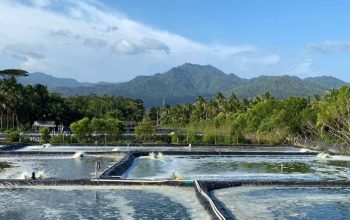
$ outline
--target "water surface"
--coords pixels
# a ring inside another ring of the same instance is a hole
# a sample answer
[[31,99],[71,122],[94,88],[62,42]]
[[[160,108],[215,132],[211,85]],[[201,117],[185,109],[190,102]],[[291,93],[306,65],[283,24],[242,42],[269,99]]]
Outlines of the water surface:
[[350,180],[350,163],[347,161],[336,161],[321,159],[311,156],[221,156],[171,156],[165,155],[163,159],[152,159],[148,156],[135,159],[133,166],[124,174],[124,178],[135,179],[169,179],[175,173],[176,175],[186,179],[223,180],[279,180],[290,181],[301,180]]
[[300,187],[296,188],[288,187],[246,187],[234,187],[225,189],[215,190],[213,195],[218,199],[230,210],[233,215],[239,219],[279,219],[330,219],[334,220],[339,219],[350,219],[350,188],[329,188],[307,187]]
[[28,156],[6,157],[0,158],[0,163],[5,161],[11,163],[12,167],[3,169],[0,169],[0,179],[22,179],[26,176],[31,176],[31,173],[34,172],[41,175],[46,179],[48,178],[53,179],[64,179],[68,180],[79,179],[92,178],[95,174],[95,165],[97,160],[101,165],[100,173],[107,168],[118,161],[122,156],[115,155],[110,157],[92,157],[74,158],[66,156]]
[[210,219],[207,213],[196,199],[193,188],[161,187],[134,187],[128,186],[104,187],[70,186],[65,188],[56,187],[50,188],[46,187],[42,188],[2,188],[0,191],[0,219],[65,219],[69,220],[74,219],[199,219],[201,220]]

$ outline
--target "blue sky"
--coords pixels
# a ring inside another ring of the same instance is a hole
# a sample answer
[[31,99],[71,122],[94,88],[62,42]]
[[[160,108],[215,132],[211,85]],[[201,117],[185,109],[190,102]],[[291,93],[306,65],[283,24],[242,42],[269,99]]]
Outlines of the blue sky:
[[168,70],[172,67],[187,62],[213,65],[227,73],[234,73],[242,77],[249,78],[261,75],[280,75],[289,74],[301,77],[324,75],[331,75],[350,82],[350,12],[350,1],[344,0],[327,1],[323,0],[286,0],[282,1],[276,0],[222,0],[218,1],[204,0],[93,0],[84,1],[78,0],[26,0],[18,1],[2,0],[0,7],[0,69],[13,67],[42,72],[61,77],[71,77],[83,81],[127,81],[138,75],[147,75]]

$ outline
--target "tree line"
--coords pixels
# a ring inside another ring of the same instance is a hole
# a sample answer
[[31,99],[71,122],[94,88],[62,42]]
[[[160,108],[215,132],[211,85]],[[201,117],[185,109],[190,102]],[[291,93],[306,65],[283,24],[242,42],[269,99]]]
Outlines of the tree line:
[[191,143],[218,144],[252,143],[257,144],[280,144],[298,138],[313,140],[320,140],[335,143],[339,143],[350,144],[350,87],[344,86],[338,89],[333,89],[328,91],[321,96],[309,97],[289,97],[285,99],[278,99],[267,93],[250,100],[246,99],[240,100],[233,92],[230,97],[226,97],[220,92],[216,94],[214,98],[209,100],[199,96],[194,103],[188,104],[181,104],[171,107],[167,105],[162,109],[152,108],[149,115],[154,118],[156,112],[161,111],[160,120],[163,127],[173,127],[176,131],[173,135],[173,142]]
[[22,70],[9,69],[0,71],[0,131],[6,131],[10,130],[23,131],[31,130],[32,123],[37,120],[48,121],[54,121],[58,124],[62,124],[67,126],[86,117],[93,121],[95,126],[99,122],[108,124],[116,122],[112,120],[123,121],[141,121],[144,115],[144,109],[142,100],[133,99],[113,96],[95,96],[97,95],[82,96],[62,97],[60,94],[49,92],[46,86],[40,85],[23,85],[17,82],[16,77],[20,76],[24,77],[27,73]]
[[[289,97],[285,99],[277,99],[267,92],[253,99],[239,99],[233,92],[228,98],[221,93],[217,93],[212,100],[199,96],[194,103],[180,104],[173,106],[153,107],[145,114],[142,100],[111,96],[95,96],[97,95],[64,97],[59,94],[50,92],[43,85],[25,86],[17,82],[16,77],[27,75],[24,70],[2,70],[0,74],[0,131],[14,130],[19,131],[31,130],[32,123],[37,120],[53,120],[58,124],[69,125],[75,134],[76,141],[84,143],[93,141],[97,137],[111,142],[116,141],[123,131],[121,121],[136,121],[140,123],[135,129],[135,134],[139,142],[156,141],[170,143],[217,144],[240,144],[244,143],[263,144],[280,144],[296,138],[319,140],[336,143],[350,144],[350,87],[344,86],[338,89],[329,90],[320,96],[311,97]],[[150,124],[150,120],[157,120],[161,127],[175,129],[170,135],[157,135],[155,129]],[[62,142],[61,137],[56,137],[56,142]]]

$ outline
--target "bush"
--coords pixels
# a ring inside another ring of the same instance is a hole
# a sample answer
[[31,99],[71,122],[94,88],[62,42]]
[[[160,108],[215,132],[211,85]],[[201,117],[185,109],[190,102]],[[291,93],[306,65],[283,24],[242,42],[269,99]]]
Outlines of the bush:
[[203,137],[203,143],[206,144],[216,144],[216,136],[213,132],[209,131],[207,133],[206,131]]
[[203,136],[194,134],[191,134],[186,137],[187,143],[196,144],[202,144],[203,142]]
[[51,144],[71,144],[78,143],[78,140],[73,136],[67,136],[60,134],[58,135],[56,135],[51,138]]
[[6,138],[6,142],[9,143],[19,142],[20,136],[20,134],[16,131],[10,131],[8,132],[7,133]]
[[41,139],[41,143],[47,143],[49,142],[51,137],[50,136],[50,132],[48,128],[44,128],[40,130]]
[[150,125],[150,121],[144,119],[144,120],[139,123],[135,128],[135,132],[136,138],[138,141],[142,141],[143,142],[151,140],[151,137],[152,139],[155,132],[155,131],[151,124]]
[[51,143],[54,144],[62,144],[67,143],[66,138],[70,138],[68,137],[64,137],[66,136],[59,134],[61,135],[56,135],[51,138]]
[[154,138],[155,141],[161,144],[170,144],[172,141],[172,137],[168,135],[156,135]]

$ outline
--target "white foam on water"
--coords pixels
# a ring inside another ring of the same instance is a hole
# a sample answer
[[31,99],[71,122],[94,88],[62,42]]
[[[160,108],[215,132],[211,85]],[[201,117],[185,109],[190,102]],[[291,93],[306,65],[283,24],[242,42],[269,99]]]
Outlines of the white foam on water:
[[72,157],[72,158],[76,158],[74,159],[79,158],[83,158],[85,156],[83,151],[79,151],[75,153]]
[[329,160],[335,160],[346,161],[350,161],[350,156],[340,155],[335,155],[333,156],[334,155],[330,156]]
[[110,205],[114,207],[118,210],[120,211],[121,218],[127,220],[133,220],[133,216],[135,212],[135,210],[132,206],[128,205],[129,201],[129,200],[121,195],[110,195],[112,194],[108,195],[107,194],[106,198],[109,198],[111,202]]
[[156,159],[156,153],[152,152],[150,153],[149,154],[149,159],[153,160]]
[[48,148],[53,146],[49,143],[48,143],[41,145],[45,148]]
[[157,154],[157,158],[162,160],[163,158],[164,160],[164,156],[162,152],[160,152]]
[[19,176],[18,179],[30,179],[31,178],[31,174],[27,171],[22,172]]
[[36,175],[36,178],[39,179],[44,179],[45,175],[43,171],[39,171]]
[[316,157],[324,159],[329,158],[330,158],[330,155],[328,153],[322,152],[320,153],[318,153]]

